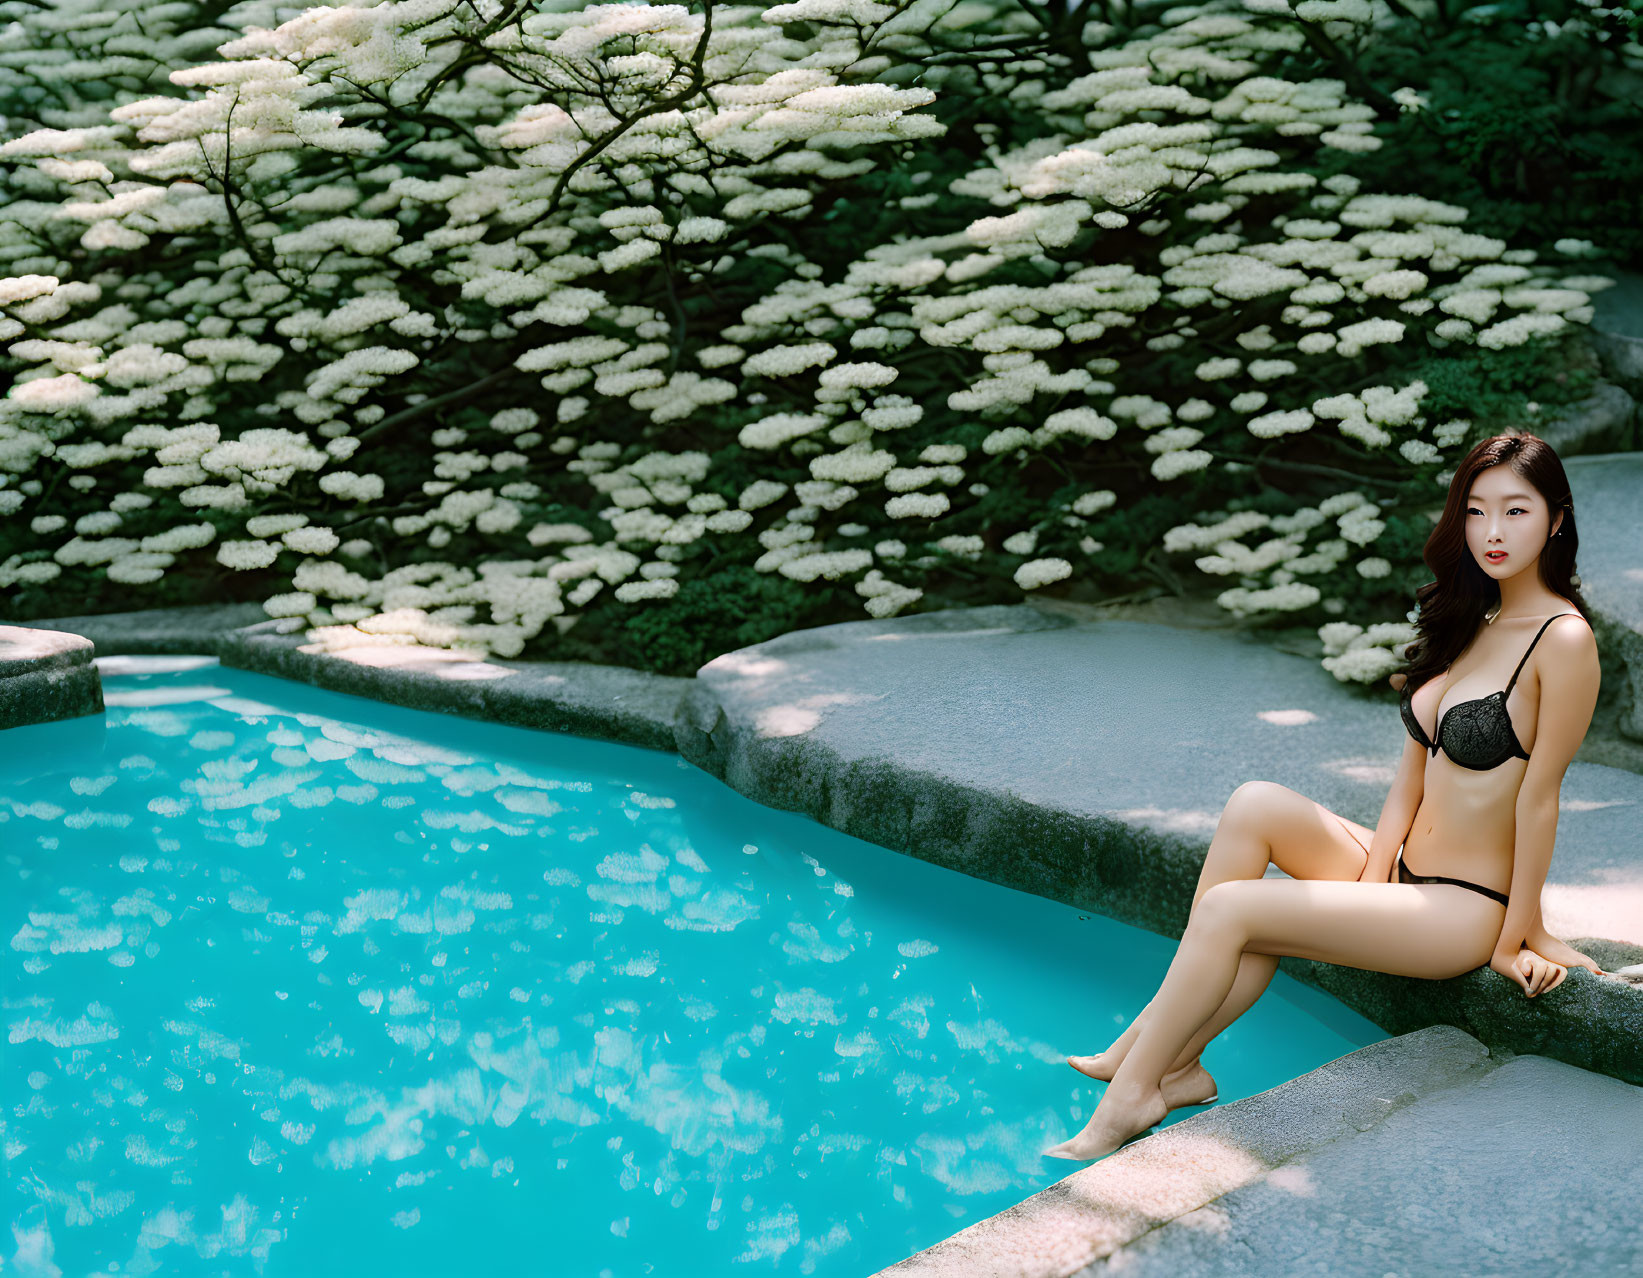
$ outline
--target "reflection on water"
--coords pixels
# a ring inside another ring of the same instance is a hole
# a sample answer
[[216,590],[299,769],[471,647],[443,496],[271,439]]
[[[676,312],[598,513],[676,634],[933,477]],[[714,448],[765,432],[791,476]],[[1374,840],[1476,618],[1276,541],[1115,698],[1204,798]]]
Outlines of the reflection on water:
[[[1102,1048],[1152,994],[1174,943],[858,843],[799,818],[750,805],[669,754],[409,712],[196,662],[153,673],[106,673],[107,729],[100,754],[69,724],[8,731],[0,781],[5,977],[4,1135],[10,1272],[22,1278],[63,1273],[721,1274],[739,1267],[803,1274],[861,1274],[892,1263],[1068,1174],[1039,1152],[1080,1128],[1098,1093],[1064,1066],[1065,1053]],[[1383,1035],[1344,1011],[1328,1026],[1271,996],[1205,1054],[1227,1100],[1274,1084]]]

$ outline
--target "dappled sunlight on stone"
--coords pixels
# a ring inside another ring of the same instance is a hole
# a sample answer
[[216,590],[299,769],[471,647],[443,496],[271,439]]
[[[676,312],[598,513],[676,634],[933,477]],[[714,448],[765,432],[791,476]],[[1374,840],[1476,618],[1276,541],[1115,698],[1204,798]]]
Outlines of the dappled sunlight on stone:
[[770,738],[801,735],[814,729],[823,719],[822,711],[830,707],[873,703],[883,701],[887,694],[870,694],[844,692],[820,693],[791,703],[763,707],[755,719],[755,729],[761,737]]
[[802,735],[811,731],[820,723],[821,716],[817,711],[794,705],[776,705],[761,709],[755,720],[755,730],[760,738],[775,738]]
[[748,679],[769,678],[786,672],[790,664],[777,658],[746,651],[735,651],[717,656],[697,671],[713,671]]
[[[349,642],[323,641],[300,645],[298,651],[307,654],[320,654],[352,664],[377,668],[414,671],[449,680],[498,680],[517,675],[517,671],[489,662],[476,653],[435,647],[409,642],[396,642],[381,636],[368,636],[361,633],[358,640]],[[544,682],[565,683],[562,677],[546,676]]]
[[1266,1183],[1297,1197],[1311,1198],[1318,1196],[1319,1188],[1310,1168],[1304,1165],[1288,1164],[1273,1169],[1266,1177]]
[[1297,708],[1296,709],[1270,710],[1257,712],[1256,717],[1266,722],[1279,726],[1296,726],[1317,722],[1319,717],[1314,711]]
[[1222,1138],[1173,1127],[1105,1158],[1073,1176],[1076,1197],[1107,1213],[1169,1219],[1268,1173],[1268,1163]]
[[1600,885],[1579,885],[1548,883],[1544,886],[1541,899],[1544,925],[1552,935],[1568,941],[1574,938],[1597,937],[1643,945],[1643,887],[1616,870],[1611,883]]
[[[1177,1218],[1171,1222],[1171,1227],[1178,1227],[1206,1237],[1221,1239],[1231,1237],[1231,1218],[1228,1212],[1217,1204],[1212,1203]],[[1122,1266],[1114,1264],[1115,1271],[1122,1272]]]
[[1212,833],[1217,828],[1221,814],[1198,810],[1170,810],[1154,807],[1112,810],[1109,815],[1122,819],[1143,822],[1157,829],[1181,833],[1204,832]]
[[1017,633],[1014,628],[1006,626],[996,627],[982,627],[944,631],[911,632],[901,630],[863,635],[860,642],[907,641],[927,642],[945,639],[971,639],[995,635],[1004,635]]
[[[1057,1185],[1061,1201],[1033,1200],[1011,1215],[1023,1218],[1014,1225],[1041,1248],[1078,1266],[1106,1254],[1151,1224],[1174,1219],[1266,1174],[1268,1167],[1262,1160],[1219,1137],[1196,1134],[1189,1128],[1170,1128],[1072,1173]],[[1001,1243],[1013,1230],[1007,1229],[998,1238]]]

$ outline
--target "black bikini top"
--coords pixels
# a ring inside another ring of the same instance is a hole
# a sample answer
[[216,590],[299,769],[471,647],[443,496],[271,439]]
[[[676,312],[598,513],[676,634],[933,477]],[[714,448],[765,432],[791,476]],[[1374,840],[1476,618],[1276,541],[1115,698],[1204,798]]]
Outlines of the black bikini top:
[[1401,715],[1410,735],[1435,756],[1440,746],[1453,763],[1472,770],[1492,770],[1514,757],[1530,758],[1518,740],[1506,707],[1506,701],[1525,662],[1544,631],[1556,617],[1581,614],[1565,612],[1548,619],[1534,637],[1505,689],[1477,699],[1456,704],[1443,714],[1438,726],[1436,744],[1426,736],[1412,709],[1413,690],[1406,681],[1401,698]]

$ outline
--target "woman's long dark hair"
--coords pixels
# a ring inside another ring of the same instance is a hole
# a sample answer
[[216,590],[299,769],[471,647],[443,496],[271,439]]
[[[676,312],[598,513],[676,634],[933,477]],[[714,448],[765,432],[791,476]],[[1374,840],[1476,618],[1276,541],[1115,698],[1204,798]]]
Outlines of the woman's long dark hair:
[[1478,565],[1466,543],[1465,524],[1468,496],[1478,475],[1491,466],[1506,464],[1549,504],[1549,527],[1560,509],[1564,516],[1556,534],[1549,536],[1539,557],[1541,578],[1550,590],[1570,600],[1591,625],[1591,616],[1573,580],[1578,537],[1567,474],[1553,447],[1532,433],[1496,435],[1479,442],[1456,467],[1441,517],[1423,547],[1422,558],[1435,578],[1416,589],[1417,637],[1403,649],[1407,664],[1389,677],[1394,688],[1417,687],[1448,668],[1473,639],[1487,612],[1500,602],[1499,584]]

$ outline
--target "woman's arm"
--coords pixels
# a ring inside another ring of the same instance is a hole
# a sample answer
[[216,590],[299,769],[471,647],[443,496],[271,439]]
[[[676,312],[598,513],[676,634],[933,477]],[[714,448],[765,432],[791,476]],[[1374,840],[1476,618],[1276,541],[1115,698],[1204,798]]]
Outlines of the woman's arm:
[[1368,860],[1359,881],[1384,883],[1390,880],[1391,869],[1413,823],[1423,798],[1426,750],[1406,734],[1406,746],[1395,778],[1384,802],[1371,844]]
[[1590,725],[1600,685],[1600,668],[1594,636],[1582,619],[1554,621],[1535,653],[1540,692],[1534,746],[1516,799],[1513,866],[1507,911],[1495,948],[1495,957],[1516,956],[1534,928],[1555,839],[1561,782]]

